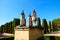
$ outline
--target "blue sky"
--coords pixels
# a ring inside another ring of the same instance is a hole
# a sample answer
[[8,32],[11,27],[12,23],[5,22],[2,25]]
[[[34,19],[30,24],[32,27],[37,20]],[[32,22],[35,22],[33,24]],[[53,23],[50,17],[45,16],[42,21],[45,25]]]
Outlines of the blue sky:
[[46,18],[47,21],[50,21],[56,18],[59,18],[60,16],[60,0],[0,0],[0,25],[7,23],[5,22],[10,22],[11,21],[15,18],[20,18],[20,14],[23,9],[25,13],[26,18],[25,16],[26,20],[28,19],[28,14],[31,13],[32,14],[33,9],[35,9],[37,14],[37,17],[40,17],[41,21],[43,18]]

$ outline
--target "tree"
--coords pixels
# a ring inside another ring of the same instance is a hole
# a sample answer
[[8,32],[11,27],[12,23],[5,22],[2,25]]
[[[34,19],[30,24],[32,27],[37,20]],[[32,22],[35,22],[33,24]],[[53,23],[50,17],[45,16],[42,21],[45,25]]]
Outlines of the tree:
[[10,33],[13,33],[13,29],[14,31],[12,24],[12,20],[10,23]]
[[15,17],[12,23],[12,33],[14,33],[14,27],[18,26],[19,24],[20,26],[20,19],[16,18]]
[[20,19],[16,18],[14,20],[4,24],[5,25],[1,25],[0,29],[2,32],[9,33],[14,33],[14,27],[17,27],[15,26],[20,25]]
[[49,25],[50,33],[52,31],[51,26],[51,21],[49,21]]
[[56,31],[57,28],[56,27],[55,23],[53,22],[52,21],[53,32]]
[[20,25],[20,19],[16,18],[14,18],[13,22],[13,26],[16,27],[18,25]]
[[8,28],[9,26],[7,22],[4,26],[4,32],[6,33],[10,32],[8,30],[10,29]]
[[42,27],[44,27],[44,34],[48,33],[48,27],[46,19],[43,19],[42,22]]
[[11,30],[15,30],[11,28],[14,26],[12,26],[12,22],[11,20],[8,24],[7,28],[7,32],[10,33],[14,32]]
[[51,21],[55,24],[55,28],[57,29],[54,30],[59,30],[60,26],[60,18],[56,18]]
[[38,28],[41,28],[41,22],[39,16],[37,20],[38,22]]
[[4,32],[4,28],[3,30],[4,25],[1,25],[0,29],[3,33]]

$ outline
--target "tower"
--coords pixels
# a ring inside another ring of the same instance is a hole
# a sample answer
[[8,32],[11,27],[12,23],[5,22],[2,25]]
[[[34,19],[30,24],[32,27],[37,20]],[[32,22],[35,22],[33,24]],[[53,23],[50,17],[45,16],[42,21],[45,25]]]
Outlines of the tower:
[[26,26],[26,21],[24,11],[23,9],[21,15],[21,21],[20,19],[21,23],[20,21],[20,26]]
[[29,13],[28,18],[29,27],[32,27],[32,18],[30,14]]

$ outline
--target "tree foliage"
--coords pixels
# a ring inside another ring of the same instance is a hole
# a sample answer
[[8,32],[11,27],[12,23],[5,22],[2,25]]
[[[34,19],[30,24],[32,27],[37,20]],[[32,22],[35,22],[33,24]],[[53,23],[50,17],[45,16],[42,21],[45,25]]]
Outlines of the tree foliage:
[[53,27],[55,28],[54,31],[59,29],[57,28],[60,28],[60,18],[55,18],[57,19],[53,19],[52,22]]
[[18,25],[20,25],[20,19],[16,18],[13,20],[13,26],[16,27]]
[[41,22],[40,18],[36,19],[38,20],[38,28],[42,27],[41,26]]
[[0,29],[2,32],[9,33],[14,33],[14,27],[17,27],[15,26],[20,25],[20,19],[16,18],[14,20],[4,24],[5,25],[1,25]]
[[46,19],[43,19],[42,22],[42,27],[44,27],[44,32],[45,34],[48,33],[48,25]]
[[52,31],[51,26],[51,21],[49,21],[49,25],[50,33]]
[[52,22],[53,32],[57,30],[56,26],[54,22]]

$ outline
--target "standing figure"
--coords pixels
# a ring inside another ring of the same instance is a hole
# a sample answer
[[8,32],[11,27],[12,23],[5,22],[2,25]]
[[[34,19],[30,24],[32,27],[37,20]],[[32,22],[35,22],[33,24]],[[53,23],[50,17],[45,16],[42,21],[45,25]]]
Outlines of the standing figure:
[[36,12],[37,11],[33,10],[32,17],[32,21],[36,21]]
[[26,21],[24,12],[23,9],[21,15],[20,26],[26,26]]
[[37,23],[36,12],[34,9],[32,15],[32,20],[33,26],[37,26]]
[[28,19],[29,27],[32,27],[32,18],[30,14],[29,13]]

